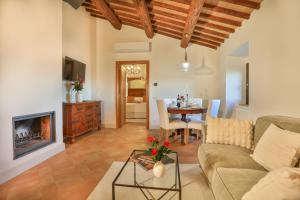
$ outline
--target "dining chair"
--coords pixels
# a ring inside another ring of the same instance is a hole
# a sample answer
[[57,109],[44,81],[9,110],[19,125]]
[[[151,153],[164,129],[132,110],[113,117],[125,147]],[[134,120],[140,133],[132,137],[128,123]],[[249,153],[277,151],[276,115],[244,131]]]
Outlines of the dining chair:
[[[206,115],[206,119],[208,117],[213,118],[217,118],[219,113],[219,110],[221,101],[218,99],[213,99],[209,101],[208,107]],[[202,120],[204,121],[192,121],[188,122],[188,130],[193,129],[191,130],[195,130],[196,134],[196,138],[198,141],[201,131],[205,130],[204,129],[204,127],[206,123],[206,120]],[[188,141],[189,131],[187,132],[188,134],[186,139],[185,139],[188,144]]]
[[[176,106],[176,99],[174,98],[164,98],[164,100],[166,107],[174,106],[174,103]],[[169,119],[172,120],[177,120],[181,119],[181,116],[177,114],[169,114]]]
[[[158,101],[157,99],[157,106],[159,115],[160,129],[160,141],[163,137],[164,133],[165,133],[165,140],[168,141],[169,139],[170,134],[172,130],[183,129],[184,129],[184,131],[185,135],[188,130],[187,127],[187,123],[184,122],[178,119],[173,120],[169,119],[168,110],[167,112],[167,107],[164,100],[163,99],[159,99]],[[177,131],[175,131],[175,137],[177,140]]]
[[[202,117],[204,116],[201,114],[188,114],[187,117],[188,120],[195,121],[199,121],[199,122],[203,121]],[[203,103],[203,99],[201,98],[192,98],[190,104],[193,106],[202,107]]]

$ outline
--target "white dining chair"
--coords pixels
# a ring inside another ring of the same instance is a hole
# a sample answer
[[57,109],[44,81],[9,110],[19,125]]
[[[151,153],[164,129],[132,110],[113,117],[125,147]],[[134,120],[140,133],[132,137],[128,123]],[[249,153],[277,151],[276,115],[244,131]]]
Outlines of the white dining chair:
[[[220,105],[221,101],[218,99],[213,99],[209,101],[208,107],[206,115],[206,119],[208,117],[213,118],[217,118],[218,116]],[[204,128],[206,121],[192,121],[188,122],[188,130],[193,129],[196,133],[196,139],[199,139],[200,134],[204,129]],[[189,131],[188,131],[188,135],[186,140],[187,144],[188,142]]]
[[[176,99],[174,98],[165,98],[162,100],[164,100],[166,107],[175,106],[176,106]],[[177,120],[181,119],[181,115],[175,114],[169,114],[169,119],[172,120]]]
[[[157,99],[157,104],[159,116],[160,128],[160,141],[163,137],[165,132],[165,140],[168,141],[172,130],[183,129],[184,129],[185,135],[188,130],[187,127],[187,123],[184,122],[178,119],[172,120],[169,119],[168,110],[167,112],[167,107],[164,100],[162,99],[158,100]],[[177,131],[175,131],[175,137],[177,140]]]
[[[203,115],[201,114],[188,114],[187,117],[188,120],[201,122],[203,121],[202,117],[203,119]],[[203,105],[203,99],[201,98],[192,98],[190,101],[190,105],[193,106],[202,107]]]
[[219,113],[219,111],[221,100],[217,99],[214,99],[210,100],[210,101],[208,105],[208,110],[206,116],[206,117],[217,118]]

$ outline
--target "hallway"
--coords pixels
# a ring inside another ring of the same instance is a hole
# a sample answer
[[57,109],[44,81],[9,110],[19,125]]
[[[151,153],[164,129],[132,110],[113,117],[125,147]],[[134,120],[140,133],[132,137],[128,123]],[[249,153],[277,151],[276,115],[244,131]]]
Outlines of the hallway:
[[[73,145],[67,145],[65,151],[53,157],[25,172],[6,183],[0,186],[0,199],[20,199],[24,200],[47,199],[70,199],[74,200],[81,199],[85,199],[91,192],[110,166],[113,161],[125,161],[133,149],[143,149],[147,148],[146,138],[148,134],[157,136],[159,131],[155,130],[147,131],[143,124],[137,124],[132,123],[124,125],[121,129],[104,129],[98,132],[88,134],[79,138]],[[199,141],[192,141],[187,145],[181,145],[178,141],[173,142],[171,138],[171,148],[179,153],[179,161],[182,163],[197,163],[197,153]]]

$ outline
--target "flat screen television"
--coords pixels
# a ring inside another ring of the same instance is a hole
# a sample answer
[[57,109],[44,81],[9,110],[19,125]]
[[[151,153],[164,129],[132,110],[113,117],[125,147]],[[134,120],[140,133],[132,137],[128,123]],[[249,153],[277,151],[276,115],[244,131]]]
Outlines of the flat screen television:
[[85,79],[85,72],[86,66],[85,64],[81,62],[66,56],[65,59],[63,69],[63,80],[73,81],[82,80],[84,83]]

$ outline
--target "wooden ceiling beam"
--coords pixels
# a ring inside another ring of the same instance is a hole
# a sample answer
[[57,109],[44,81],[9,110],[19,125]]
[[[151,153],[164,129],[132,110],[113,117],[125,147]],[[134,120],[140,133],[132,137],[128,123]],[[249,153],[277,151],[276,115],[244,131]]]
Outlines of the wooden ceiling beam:
[[150,7],[152,8],[156,6],[159,7],[167,9],[174,11],[180,12],[183,13],[188,14],[189,10],[189,9],[184,8],[177,6],[176,6],[169,4],[161,2],[155,1],[150,1],[149,4]]
[[[158,16],[154,16],[152,22],[155,26],[155,24],[169,28],[171,28],[178,31],[183,32],[184,23],[174,20]],[[204,28],[199,27],[195,27],[194,34],[195,35],[203,35],[203,34],[209,37],[213,37],[211,39],[214,41],[220,41],[220,42],[224,41],[224,38],[228,38],[228,35],[219,32]],[[134,15],[128,14],[126,13],[116,12],[122,20],[122,22],[126,22],[123,20],[126,19],[131,20],[131,22],[138,22],[139,18]],[[101,18],[103,19],[104,18],[101,13],[89,8],[86,8],[87,11],[91,12],[92,16]],[[207,35],[203,33],[211,34]],[[135,23],[139,25],[141,24],[137,23]]]
[[136,6],[134,4],[129,2],[117,0],[106,0],[110,5],[113,4],[120,5],[128,7],[130,7],[134,8]]
[[[150,9],[151,8],[156,11],[153,13],[168,15],[173,15],[170,13],[168,14],[168,12],[162,11],[153,7],[153,5],[174,11],[180,12],[184,14],[186,14],[188,13],[188,9],[164,3],[160,2],[151,2],[149,5]],[[206,18],[209,20],[215,21],[217,22],[235,26],[241,26],[241,22],[238,21],[225,18],[212,15],[211,14],[201,13],[200,16],[202,18]],[[181,19],[185,17],[186,16],[181,16],[177,14],[172,14],[174,15],[173,17],[180,17]],[[171,17],[173,16],[169,16]]]
[[[222,39],[230,37],[229,36],[229,35],[225,33],[223,33],[209,29],[207,29],[203,27],[198,27],[196,26],[194,31],[196,31],[198,33],[205,33],[222,38]],[[165,17],[159,16],[153,16],[153,20],[157,21],[166,22],[175,26],[184,27],[185,25],[185,23],[175,20],[170,19]]]
[[141,25],[140,20],[136,20],[131,18],[120,16],[119,17],[123,23],[124,21],[128,22],[138,25],[142,26],[142,23]]
[[197,26],[198,25],[202,27],[206,27],[219,30],[222,31],[230,33],[234,33],[235,31],[235,29],[223,26],[208,22],[200,20],[197,22]]
[[160,30],[154,30],[156,33],[169,37],[179,40],[182,38],[179,36],[170,34]]
[[250,14],[243,12],[238,11],[226,8],[218,6],[205,3],[203,7],[205,11],[206,10],[207,10],[211,12],[216,12],[232,16],[244,19],[248,19],[250,18]]
[[160,15],[161,15],[172,18],[186,22],[184,21],[186,21],[186,17],[181,15],[176,14],[167,12],[157,9],[154,9],[154,8],[150,10],[150,13],[153,15],[157,15],[155,14]]
[[137,16],[136,15],[125,12],[120,12],[116,10],[115,13],[119,16],[121,16],[133,19],[138,21],[139,20],[141,19]]
[[[215,5],[204,3],[203,7],[205,10],[217,12],[224,14],[241,18],[245,19],[249,19],[250,15],[250,14],[238,11],[231,9],[226,8]],[[150,5],[155,6],[156,6],[171,10],[187,14],[189,11],[189,9],[184,8],[177,6],[161,2],[158,2],[154,1],[150,3]],[[191,0],[190,2],[192,2]]]
[[202,41],[215,46],[219,46],[222,44],[219,42],[217,42],[209,40],[199,37],[194,36],[190,39],[193,40]]
[[200,42],[195,40],[191,40],[191,44],[192,43],[199,45],[208,47],[213,49],[217,49],[219,47],[215,46],[212,45],[208,44],[207,44],[203,42]]
[[[181,37],[181,33],[173,30],[164,28],[165,27],[157,26],[153,26],[154,28],[154,30],[159,31],[160,31],[171,34],[172,35],[174,35],[178,37]],[[207,43],[208,44],[215,46],[219,46],[222,44],[219,42],[217,42],[209,40],[199,37],[194,36],[193,39],[194,40],[195,40]]]
[[160,30],[171,34],[176,35],[181,38],[181,34],[182,36],[181,32],[176,31],[166,28],[162,26],[159,26],[155,25],[153,26],[155,30]]
[[[183,32],[183,28],[182,27],[171,25],[173,24],[166,23],[159,21],[152,20],[153,26],[164,27],[169,29],[174,30],[181,33]],[[224,39],[222,38],[220,38],[208,35],[201,33],[196,33],[194,34],[193,34],[192,38],[194,37],[210,40],[216,42],[223,43],[224,41]]]
[[[122,22],[124,22],[124,20],[127,22],[135,23],[141,26],[140,21],[140,20],[137,16],[126,13],[123,13],[119,12],[121,13],[116,12],[117,16],[118,15]],[[94,9],[92,9],[88,7],[85,9],[89,12],[90,12],[93,17],[103,18],[105,19],[103,15],[98,11]]]
[[[198,27],[196,26],[194,31],[198,32],[199,33],[206,33],[211,35],[216,36],[223,39],[229,37],[229,35],[225,33],[223,33],[216,31],[204,28],[205,27]],[[170,18],[159,16],[156,15],[156,16],[153,15],[152,19],[156,21],[166,22],[176,26],[183,27],[184,27],[184,23],[176,20],[174,20]]]
[[149,14],[148,8],[146,3],[145,0],[136,0],[136,8],[139,18],[140,16],[141,25],[142,23],[146,34],[149,39],[153,38],[154,34],[152,26],[151,21]]
[[192,0],[190,6],[189,11],[185,25],[181,41],[181,46],[182,48],[186,48],[187,47],[193,33],[194,29],[196,25],[204,4],[204,0]]
[[114,10],[121,11],[125,12],[134,13],[136,12],[135,8],[128,7],[115,5],[112,4],[111,6]]
[[201,33],[194,33],[192,37],[192,38],[197,37],[198,37],[209,40],[221,43],[224,43],[224,39],[216,37]]
[[99,10],[102,14],[116,29],[120,30],[122,26],[122,24],[118,18],[115,14],[114,12],[105,1],[106,0],[94,0],[94,4],[95,4],[97,10]]
[[236,26],[240,27],[242,23],[238,21],[225,18],[212,15],[211,14],[201,13],[200,16],[200,18],[203,18],[209,20],[215,21],[221,23],[230,25],[235,26]]
[[[260,3],[252,1],[246,0],[218,0],[220,1],[233,4],[236,5],[237,5],[250,8],[253,9],[259,9],[260,7]],[[189,5],[191,1],[192,0],[173,0],[174,2],[181,3],[187,5]]]
[[168,23],[166,23],[162,21],[158,21],[152,20],[152,23],[155,27],[155,25],[168,28],[174,30],[175,30],[181,33],[183,32],[183,27],[175,26]]
[[260,7],[260,3],[252,1],[246,0],[220,0],[224,2],[233,4],[246,7],[254,9],[259,9]]
[[201,27],[195,27],[194,33],[205,33],[210,34],[214,36],[216,36],[222,38],[229,38],[229,34],[223,33],[216,31],[208,29]]
[[153,16],[152,19],[156,21],[159,20],[157,21],[161,21],[169,23],[177,26],[184,27],[185,25],[185,23],[180,21],[175,20],[168,18],[160,16]]

